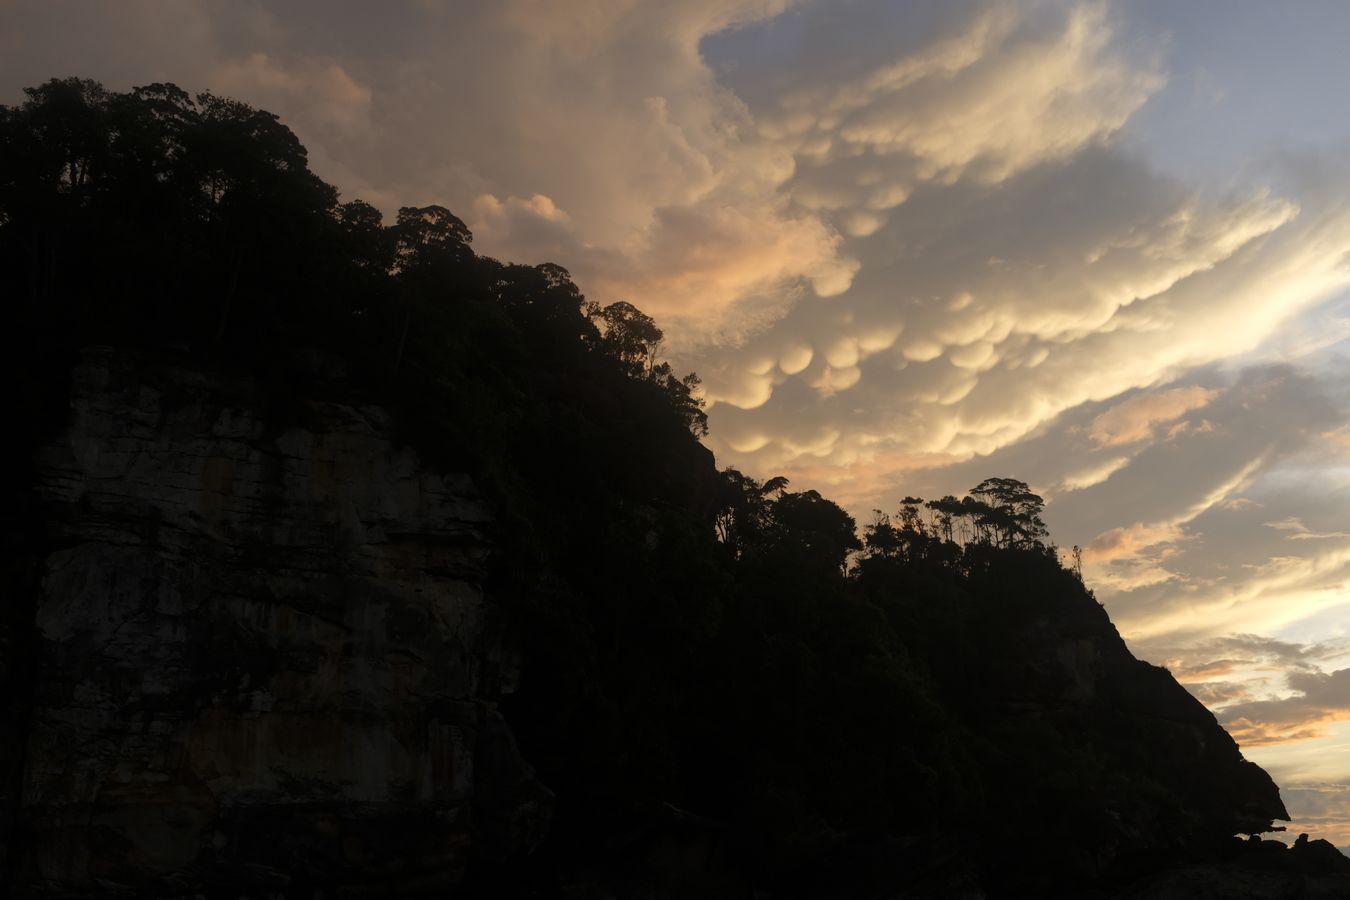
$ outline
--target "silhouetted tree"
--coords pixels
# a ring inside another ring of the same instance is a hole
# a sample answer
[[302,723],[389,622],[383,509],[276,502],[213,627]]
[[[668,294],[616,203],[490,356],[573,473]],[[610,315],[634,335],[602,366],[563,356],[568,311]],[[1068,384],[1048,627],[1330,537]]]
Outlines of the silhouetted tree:
[[843,569],[849,552],[863,548],[857,536],[855,520],[839,506],[812,489],[798,493],[783,492],[772,506],[772,515],[777,535],[796,551],[820,558],[839,570]]
[[970,491],[971,496],[985,505],[979,512],[979,520],[997,545],[1011,547],[1041,546],[1048,533],[1040,514],[1044,507],[1043,499],[1031,491],[1027,483],[1011,478],[996,477],[986,479]]
[[673,410],[684,422],[690,433],[697,437],[705,436],[708,432],[707,415],[703,408],[704,402],[697,392],[702,381],[696,373],[689,373],[682,377],[675,376],[669,363],[663,361],[652,368],[649,377],[664,393]]
[[618,301],[598,310],[595,315],[603,324],[603,342],[610,355],[637,373],[646,373],[654,367],[656,354],[665,335],[653,319],[626,301]]
[[897,529],[893,524],[890,516],[879,509],[874,509],[872,521],[865,526],[862,540],[865,554],[869,557],[894,559],[899,556],[903,545]]
[[960,503],[953,495],[946,495],[938,500],[928,501],[923,505],[933,512],[933,522],[938,535],[945,541],[950,542],[955,540],[955,527],[956,519],[964,514]]
[[772,526],[771,497],[775,495],[781,496],[789,483],[785,477],[777,476],[762,483],[729,466],[720,473],[718,500],[714,526],[719,540],[738,558],[763,541]]
[[383,225],[383,217],[379,210],[367,203],[358,199],[339,205],[336,210],[336,218],[346,238],[345,250],[356,265],[371,273],[386,274],[392,271],[402,249],[399,242],[403,231],[392,232]]
[[393,227],[396,271],[405,272],[425,267],[452,266],[463,263],[471,257],[472,234],[464,222],[444,207],[433,205],[424,207],[403,207],[398,210],[396,222]]

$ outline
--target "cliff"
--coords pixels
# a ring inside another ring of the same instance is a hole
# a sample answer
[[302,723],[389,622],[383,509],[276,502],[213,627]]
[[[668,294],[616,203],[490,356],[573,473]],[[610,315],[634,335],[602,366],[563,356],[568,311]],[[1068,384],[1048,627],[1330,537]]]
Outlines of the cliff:
[[36,644],[25,671],[5,672],[27,731],[8,764],[16,826],[10,851],[17,895],[193,894],[206,888],[239,896],[342,885],[345,896],[400,896],[439,889],[458,881],[471,855],[513,853],[540,841],[552,799],[520,757],[495,702],[514,685],[518,667],[498,611],[482,587],[493,519],[468,476],[430,472],[412,450],[393,443],[388,413],[376,406],[267,393],[256,381],[106,350],[85,353],[74,373],[68,422],[37,454],[34,491],[41,519],[40,582],[31,603]]
[[[1289,817],[1276,785],[1266,772],[1245,758],[1214,716],[1163,669],[1134,658],[1102,607],[1064,570],[1034,575],[1026,559],[998,564],[995,578],[972,586],[986,596],[976,677],[988,686],[970,724],[981,736],[992,789],[1004,818],[997,826],[1007,837],[986,854],[996,860],[993,868],[1020,872],[1019,877],[1048,891],[1057,882],[1119,881],[1189,858],[1223,856],[1231,835],[1265,832]],[[1035,597],[1018,596],[1017,584],[1042,584]],[[1018,841],[1019,830],[1032,840]]]
[[[651,506],[600,545],[628,541],[619,557],[563,575],[576,589],[509,613],[484,588],[502,538],[495,514],[468,474],[440,473],[395,439],[392,415],[311,359],[302,388],[209,369],[180,356],[98,348],[83,351],[71,376],[63,424],[35,449],[26,497],[5,519],[29,515],[26,557],[7,549],[8,586],[30,592],[8,608],[5,665],[5,815],[14,896],[404,896],[568,890],[579,896],[627,896],[661,887],[676,896],[1014,896],[1096,886],[1104,896],[1164,897],[1188,883],[1289,885],[1308,874],[1265,844],[1254,875],[1228,835],[1264,831],[1286,814],[1274,783],[1165,671],[1134,659],[1101,608],[1071,575],[1042,554],[969,548],[963,568],[871,557],[849,586],[792,545],[741,558],[738,596],[705,623],[693,598],[673,586],[670,605],[652,604],[652,587],[692,576],[669,569],[716,561],[709,546],[681,547]],[[571,809],[549,836],[555,799],[522,757],[502,703]],[[1318,856],[1320,884],[1343,887],[1335,865]],[[793,608],[787,581],[812,605]]]
[[940,782],[947,810],[928,820],[926,829],[860,831],[816,859],[803,859],[783,885],[792,897],[888,896],[888,887],[903,896],[1113,896],[1189,860],[1225,864],[1244,851],[1233,834],[1265,832],[1288,815],[1270,775],[1244,757],[1213,715],[1162,669],[1134,658],[1101,607],[1073,575],[1042,554],[981,548],[968,552],[967,575],[944,578],[943,568],[917,574],[912,560],[865,560],[861,577],[927,676],[943,715],[929,727],[950,737],[928,756],[948,768],[919,767],[908,788],[921,797],[925,775]]
[[1272,885],[1287,894],[1340,874],[1323,841],[1289,851],[1233,839],[1285,815],[1275,786],[1167,673],[1134,660],[1085,586],[1060,565],[1036,514],[1044,502],[1016,479],[999,477],[921,508],[912,499],[866,528],[819,493],[717,467],[698,439],[708,427],[696,379],[658,360],[662,331],[632,304],[589,302],[561,266],[505,263],[475,254],[467,226],[443,206],[403,207],[392,224],[308,171],[304,146],[271,114],[160,84],[121,94],[71,78],[46,84],[0,114],[0,296],[6,297],[0,383],[16,389],[0,498],[0,854],[13,895],[271,898],[454,896],[691,897],[1174,896],[1202,885]]

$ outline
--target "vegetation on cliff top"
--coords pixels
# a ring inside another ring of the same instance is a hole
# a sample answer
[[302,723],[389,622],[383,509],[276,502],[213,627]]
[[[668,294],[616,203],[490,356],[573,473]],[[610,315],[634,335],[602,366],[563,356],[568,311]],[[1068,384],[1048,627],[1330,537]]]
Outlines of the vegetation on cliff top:
[[[1022,889],[1099,876],[1111,866],[1268,826],[1279,805],[1199,707],[1158,688],[1122,687],[1120,697],[1083,698],[1070,670],[1029,654],[1081,640],[1098,647],[1098,670],[1134,671],[1105,615],[1048,546],[1038,498],[1015,479],[987,479],[964,498],[904,499],[893,515],[879,513],[859,537],[854,519],[820,494],[713,468],[695,376],[679,377],[657,358],[661,329],[629,302],[589,303],[560,266],[505,263],[474,253],[466,225],[442,206],[401,209],[392,224],[361,200],[346,201],[308,169],[304,147],[275,116],[232,100],[158,84],[118,93],[73,78],[30,89],[24,105],[0,109],[0,288],[6,322],[3,351],[25,384],[59,384],[69,353],[87,343],[119,343],[248,371],[272,382],[283,407],[300,377],[314,390],[351,390],[392,406],[425,459],[473,471],[503,514],[494,593],[514,610],[525,653],[524,683],[505,709],[526,754],[558,796],[557,826],[533,866],[551,873],[640,849],[653,833],[680,823],[737,850],[737,871],[809,885],[811,868],[871,841],[891,860],[909,858],[894,845],[929,833],[959,838],[984,883]],[[1129,691],[1179,704],[1165,735],[1121,701]],[[36,389],[24,393],[26,420],[41,423],[53,400]],[[311,350],[345,368],[341,379],[318,377]]]

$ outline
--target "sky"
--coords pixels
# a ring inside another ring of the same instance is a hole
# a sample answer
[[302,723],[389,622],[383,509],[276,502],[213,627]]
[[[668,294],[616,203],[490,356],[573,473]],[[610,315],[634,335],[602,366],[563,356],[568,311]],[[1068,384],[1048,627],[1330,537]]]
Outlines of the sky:
[[478,251],[512,261],[562,263],[593,301],[630,300],[662,323],[673,364],[702,375],[718,463],[819,490],[865,521],[908,495],[960,494],[990,474],[1024,479],[1047,499],[1046,519],[1060,546],[1082,545],[1086,578],[1137,655],[1169,668],[1275,777],[1300,830],[1350,847],[1350,168],[1350,6],[1336,0],[1132,0],[1118,3],[1057,0],[511,0],[382,4],[176,0],[0,0],[0,103],[20,102],[22,88],[55,76],[90,76],[117,90],[161,80],[235,97],[280,114],[309,148],[312,168],[344,193],[385,209],[442,203],[470,224]]

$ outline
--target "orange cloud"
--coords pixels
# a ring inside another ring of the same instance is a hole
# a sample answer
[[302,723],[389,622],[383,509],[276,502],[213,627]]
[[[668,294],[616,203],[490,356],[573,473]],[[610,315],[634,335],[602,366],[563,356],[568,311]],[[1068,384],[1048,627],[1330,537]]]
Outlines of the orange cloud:
[[1200,682],[1196,683],[1182,683],[1184,687],[1197,699],[1208,707],[1243,701],[1250,699],[1250,693],[1245,686],[1237,682]]
[[1350,452],[1350,425],[1346,425],[1324,433],[1322,437],[1344,449]]
[[1207,405],[1218,395],[1218,391],[1197,386],[1191,386],[1135,396],[1096,417],[1090,425],[1089,436],[1100,446],[1118,446],[1132,443],[1152,437],[1155,426],[1172,422],[1189,412]]
[[1317,671],[1295,671],[1288,674],[1288,685],[1296,692],[1288,697],[1239,703],[1220,710],[1219,715],[1225,726],[1240,744],[1254,746],[1292,743],[1323,737],[1330,726],[1338,722],[1350,721],[1350,668],[1328,673]]
[[1232,674],[1240,661],[1233,659],[1222,659],[1206,661],[1201,663],[1189,664],[1181,660],[1173,659],[1167,661],[1166,666],[1178,679],[1195,679],[1199,681],[1207,681],[1214,678]]
[[1224,726],[1238,744],[1245,747],[1279,745],[1300,742],[1324,737],[1329,727],[1339,721],[1350,721],[1350,710],[1322,711],[1303,720],[1284,722],[1263,722],[1244,716],[1224,720]]
[[1170,524],[1148,525],[1137,523],[1130,526],[1110,530],[1098,536],[1084,550],[1084,557],[1101,565],[1122,560],[1137,558],[1158,547],[1181,539],[1183,534],[1179,525]]
[[1163,564],[1176,552],[1174,545],[1185,538],[1181,525],[1176,523],[1137,524],[1110,530],[1100,535],[1084,548],[1084,559],[1091,567],[1091,580],[1100,586],[1119,591],[1129,591],[1173,580],[1178,575]]

